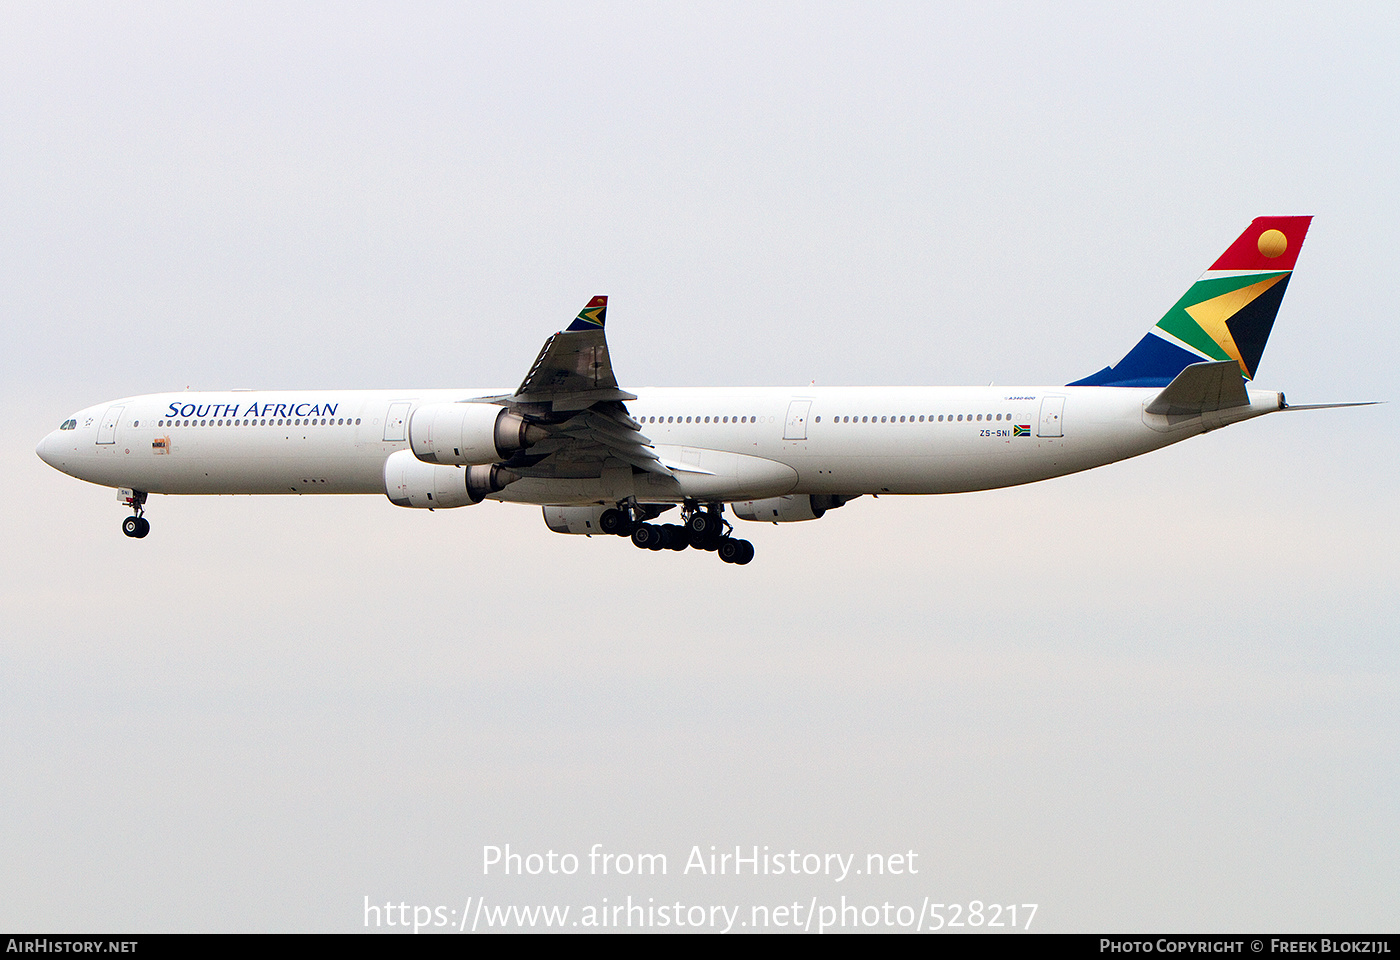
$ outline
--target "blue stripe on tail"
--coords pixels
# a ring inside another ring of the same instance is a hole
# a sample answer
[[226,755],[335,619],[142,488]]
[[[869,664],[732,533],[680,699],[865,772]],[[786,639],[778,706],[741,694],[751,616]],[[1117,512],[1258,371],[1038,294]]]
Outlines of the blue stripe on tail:
[[1167,341],[1150,331],[1118,364],[1104,368],[1096,373],[1067,385],[1074,386],[1166,387],[1186,366],[1201,362],[1204,358]]

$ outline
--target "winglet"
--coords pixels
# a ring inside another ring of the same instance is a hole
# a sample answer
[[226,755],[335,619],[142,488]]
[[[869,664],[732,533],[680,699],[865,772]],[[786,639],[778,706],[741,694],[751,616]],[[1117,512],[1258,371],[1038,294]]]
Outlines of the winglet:
[[566,328],[566,332],[574,332],[603,329],[605,324],[607,301],[607,296],[594,296],[580,312],[573,322]]

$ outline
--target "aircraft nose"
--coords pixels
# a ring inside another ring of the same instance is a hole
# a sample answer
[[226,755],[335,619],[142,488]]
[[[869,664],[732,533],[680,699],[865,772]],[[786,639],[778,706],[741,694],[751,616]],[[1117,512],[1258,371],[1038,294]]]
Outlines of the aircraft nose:
[[55,457],[57,442],[56,431],[52,431],[41,440],[36,448],[36,453],[39,458],[51,466],[56,466],[55,461]]

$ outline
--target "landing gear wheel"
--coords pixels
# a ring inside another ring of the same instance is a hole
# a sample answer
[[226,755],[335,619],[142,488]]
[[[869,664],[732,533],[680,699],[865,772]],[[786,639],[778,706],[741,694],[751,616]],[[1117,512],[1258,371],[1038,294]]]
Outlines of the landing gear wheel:
[[753,559],[755,551],[750,541],[726,537],[720,541],[717,551],[722,561],[739,565],[747,564]]
[[122,525],[123,532],[127,537],[140,539],[146,537],[150,531],[150,522],[143,517],[133,515],[124,519]]
[[666,548],[676,551],[684,551],[690,544],[690,537],[686,527],[672,524],[663,525],[663,543]]
[[635,529],[633,522],[625,513],[616,509],[608,509],[603,512],[599,519],[599,526],[602,531],[607,534],[623,536],[629,536]]
[[697,511],[688,518],[686,526],[691,535],[692,539],[697,541],[711,538],[714,533],[718,531],[719,527],[718,519],[713,514]]
[[754,549],[749,541],[727,537],[720,541],[717,552],[723,562],[739,565],[747,564],[753,559]]
[[660,528],[654,525],[645,523],[637,526],[630,535],[635,546],[644,549],[660,549],[662,545],[662,532]]
[[119,489],[118,494],[118,501],[132,508],[132,515],[124,519],[122,523],[123,534],[130,538],[144,538],[150,532],[150,523],[143,517],[144,505],[147,500],[147,493],[143,491],[137,491],[129,489]]
[[691,545],[698,549],[713,550],[722,533],[722,524],[717,514],[697,512],[691,515],[686,524],[686,529],[689,535]]

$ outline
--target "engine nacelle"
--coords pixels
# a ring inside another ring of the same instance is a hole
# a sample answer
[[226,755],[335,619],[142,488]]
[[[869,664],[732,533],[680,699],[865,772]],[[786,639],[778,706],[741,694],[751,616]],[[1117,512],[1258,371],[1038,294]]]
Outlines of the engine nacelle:
[[557,533],[566,534],[591,535],[603,533],[599,525],[602,513],[610,508],[604,505],[595,506],[546,506],[542,507],[544,520],[549,529]]
[[742,501],[731,504],[734,515],[743,520],[763,522],[795,522],[821,518],[827,510],[837,508],[855,497],[840,495],[790,495],[768,499]]
[[498,492],[517,479],[519,475],[497,464],[460,467],[429,464],[417,459],[411,451],[401,450],[387,457],[384,468],[385,495],[397,506],[432,509],[459,507],[478,503],[491,494]]
[[417,458],[427,463],[455,465],[493,464],[508,459],[516,452],[532,445],[548,435],[547,431],[503,407],[491,403],[461,402],[426,404],[415,409],[409,423],[409,446]]

